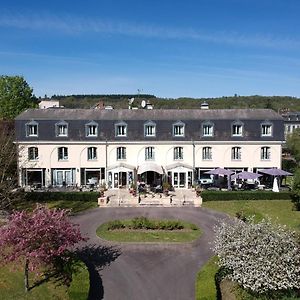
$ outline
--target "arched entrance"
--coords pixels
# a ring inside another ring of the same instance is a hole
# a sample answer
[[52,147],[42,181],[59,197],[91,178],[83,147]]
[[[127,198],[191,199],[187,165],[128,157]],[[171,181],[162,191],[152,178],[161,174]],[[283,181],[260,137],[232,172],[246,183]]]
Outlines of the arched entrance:
[[162,178],[164,174],[164,172],[163,167],[153,163],[146,163],[141,165],[140,165],[137,170],[138,177],[138,181],[143,182],[151,187],[155,186],[162,185]]

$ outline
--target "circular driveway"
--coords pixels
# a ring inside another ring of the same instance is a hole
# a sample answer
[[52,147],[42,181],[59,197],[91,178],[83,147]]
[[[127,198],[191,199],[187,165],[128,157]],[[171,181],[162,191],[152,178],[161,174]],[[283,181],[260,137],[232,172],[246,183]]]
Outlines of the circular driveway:
[[[213,227],[221,219],[225,219],[226,215],[210,210],[202,208],[148,208],[101,208],[88,211],[72,218],[74,222],[79,224],[82,234],[89,237],[88,245],[82,252],[86,263],[89,268],[91,279],[91,285],[89,299],[122,300],[126,299],[133,300],[184,300],[195,299],[195,284],[196,274],[206,261],[212,256],[211,243],[214,237]],[[107,242],[97,237],[96,230],[99,225],[110,220],[136,217],[143,216],[150,218],[165,218],[186,220],[199,226],[203,233],[199,239],[194,242],[185,244],[122,244]]]

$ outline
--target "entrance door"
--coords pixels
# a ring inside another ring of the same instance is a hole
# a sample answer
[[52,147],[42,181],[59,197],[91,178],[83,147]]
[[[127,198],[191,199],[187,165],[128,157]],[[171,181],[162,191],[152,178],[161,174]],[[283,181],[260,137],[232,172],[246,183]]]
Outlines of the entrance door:
[[180,172],[179,175],[179,187],[181,188],[185,188],[186,186],[186,173]]
[[126,172],[120,172],[119,175],[119,185],[123,187],[124,186],[126,186],[127,182],[127,176]]

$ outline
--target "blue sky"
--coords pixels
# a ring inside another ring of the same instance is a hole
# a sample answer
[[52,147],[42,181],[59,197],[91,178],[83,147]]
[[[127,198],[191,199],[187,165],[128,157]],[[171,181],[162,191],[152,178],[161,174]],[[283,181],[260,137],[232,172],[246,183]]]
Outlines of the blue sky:
[[244,95],[288,95],[300,97],[300,0],[189,0],[183,1],[159,0],[94,0],[76,1],[66,0],[38,1],[10,0],[0,6],[0,75],[23,75],[38,96],[58,94],[93,94],[136,93],[139,88],[142,92],[164,97],[206,97],[227,96],[235,94]]

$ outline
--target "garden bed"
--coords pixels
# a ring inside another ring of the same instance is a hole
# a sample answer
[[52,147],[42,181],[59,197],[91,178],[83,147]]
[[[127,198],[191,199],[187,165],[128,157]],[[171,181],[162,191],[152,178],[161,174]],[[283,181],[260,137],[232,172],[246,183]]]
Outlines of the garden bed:
[[177,243],[190,242],[196,240],[201,235],[201,231],[195,224],[177,220],[154,220],[141,217],[139,218],[124,220],[115,220],[103,224],[97,228],[97,235],[102,238],[107,240],[119,242],[126,242],[143,243],[148,242],[171,243]]

